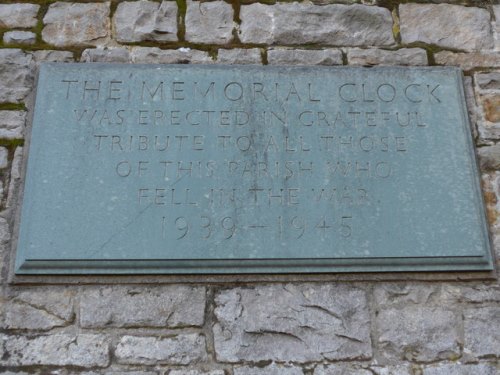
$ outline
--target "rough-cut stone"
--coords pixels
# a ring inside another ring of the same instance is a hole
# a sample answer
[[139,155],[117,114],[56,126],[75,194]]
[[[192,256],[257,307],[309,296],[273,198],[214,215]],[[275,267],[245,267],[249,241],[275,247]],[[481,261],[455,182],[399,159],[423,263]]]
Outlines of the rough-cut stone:
[[351,367],[347,365],[343,364],[343,365],[337,364],[339,365],[325,365],[316,367],[314,371],[314,375],[373,375],[373,373],[368,370],[360,368]]
[[121,287],[94,289],[83,292],[80,301],[80,322],[83,327],[136,327],[140,326],[161,327],[199,326],[204,323],[205,300],[205,288],[185,286],[163,286],[154,288],[132,287]]
[[495,144],[488,146],[484,146],[477,149],[478,157],[479,155],[480,168],[483,170],[496,170],[500,169],[500,144]]
[[225,375],[225,372],[222,370],[203,371],[199,370],[182,369],[180,369],[182,370],[173,370],[168,373],[168,375]]
[[275,48],[268,50],[268,63],[271,65],[342,65],[343,63],[342,54],[340,50],[332,49],[314,50],[296,49]]
[[19,189],[21,181],[21,171],[23,156],[23,147],[18,147],[15,149],[14,156],[12,161],[11,168],[10,181],[8,189],[8,195],[6,205],[7,209],[8,208],[14,207],[17,202],[17,193]]
[[371,357],[370,323],[366,295],[363,290],[345,285],[316,285],[312,284],[292,285],[287,284],[258,287],[251,289],[238,288],[222,291],[216,297],[215,315],[218,322],[213,327],[217,360],[230,362],[271,360],[280,361],[306,362],[318,360],[367,359]]
[[23,303],[13,302],[5,302],[3,305],[3,318],[0,322],[0,327],[4,329],[19,329],[42,330],[49,330],[55,327],[64,326],[67,322],[55,316],[44,311]]
[[477,139],[478,133],[479,108],[476,101],[472,79],[472,77],[468,76],[463,76],[464,91],[465,97],[467,110],[469,116],[473,139]]
[[0,244],[4,244],[7,243],[10,239],[10,233],[8,221],[5,218],[1,217],[0,218]]
[[494,27],[495,33],[495,48],[496,50],[500,50],[500,5],[493,5],[492,8],[494,13],[495,19]]
[[280,3],[273,5],[256,4],[242,6],[240,12],[241,25],[240,30],[240,40],[245,43],[257,43],[295,45],[310,43],[320,43],[335,46],[387,46],[395,43],[392,31],[392,18],[389,10],[379,7],[360,5],[331,5],[319,6],[302,3]]
[[0,28],[27,28],[36,26],[37,22],[37,14],[40,7],[39,5],[31,4],[0,4]]
[[130,55],[129,50],[125,48],[113,47],[108,48],[103,48],[87,49],[83,51],[81,58],[81,62],[115,62],[126,63],[130,62]]
[[440,305],[447,302],[457,302],[457,297],[460,293],[460,288],[453,284],[433,284],[429,283],[425,284],[406,282],[389,282],[376,284],[373,291],[375,305],[380,309],[390,307],[402,307],[421,304],[429,305],[431,304]]
[[472,51],[477,50],[489,49],[493,47],[493,37],[490,22],[490,14],[486,9],[446,4],[402,4],[399,6],[400,28],[402,43],[407,44],[418,42],[436,45],[445,48],[452,48]]
[[500,52],[491,52],[487,51],[472,53],[455,53],[447,51],[442,51],[435,54],[435,60],[438,65],[458,66],[465,70],[469,70],[483,67],[496,68],[500,67]]
[[414,374],[410,367],[406,365],[396,365],[392,366],[371,366],[370,369],[375,375],[412,375]]
[[180,364],[185,365],[206,359],[205,338],[198,334],[182,334],[167,338],[153,337],[123,336],[115,349],[115,355],[119,363],[128,364]]
[[[466,286],[462,287],[461,296],[461,301],[472,303],[498,302],[500,302],[500,285],[496,284],[486,284],[482,284],[471,286]],[[496,183],[498,184],[498,175]],[[498,185],[496,188],[498,189]]]
[[3,36],[3,40],[5,44],[34,44],[36,41],[36,34],[32,32],[28,31],[22,31],[17,30],[13,31],[5,32]]
[[0,103],[6,103],[10,102],[14,103],[18,103],[24,100],[31,90],[33,84],[34,78],[32,70],[33,66],[33,59],[31,55],[25,53],[19,49],[0,49]]
[[109,345],[108,340],[104,335],[90,334],[80,334],[76,335],[64,334],[55,334],[53,335],[32,337],[22,336],[0,336],[0,364],[6,366],[30,366],[34,365],[57,366],[103,367],[109,366]]
[[493,364],[473,364],[467,365],[465,364],[455,363],[453,364],[439,364],[427,367],[424,368],[422,375],[498,375],[498,368]]
[[4,147],[0,147],[0,169],[3,169],[7,167],[8,165],[8,149]]
[[489,72],[487,73],[482,72],[474,74],[474,78],[477,85],[481,90],[500,90],[500,72]]
[[391,51],[378,49],[368,49],[352,48],[347,50],[347,58],[349,65],[362,66],[387,65],[408,65],[412,66],[427,65],[428,63],[427,54],[425,50],[420,48],[403,48],[395,51]]
[[0,110],[0,139],[6,139],[11,140],[24,138],[24,131],[26,116],[26,112],[20,111]]
[[73,53],[68,51],[46,50],[40,50],[32,53],[36,63],[45,62],[73,62],[74,60]]
[[161,41],[177,41],[177,6],[176,2],[170,1],[164,1],[160,3],[151,1],[142,0],[131,2],[132,1],[121,2],[117,8],[114,17],[114,27],[116,35],[116,39],[120,42]]
[[42,31],[42,39],[48,43],[60,47],[75,45],[88,45],[95,44],[98,39],[108,36],[110,28],[109,14],[110,12],[110,2],[98,3],[76,3],[56,2],[50,6],[43,20],[45,26]]
[[495,356],[500,356],[500,306],[495,307],[471,308],[466,310],[464,314],[464,350],[476,357]]
[[459,356],[461,342],[459,333],[460,319],[455,312],[438,307],[411,307],[393,308],[380,311],[377,318],[379,335],[378,339],[381,356],[393,360],[409,360],[423,362],[429,362],[438,360],[455,358]]
[[231,5],[223,1],[202,2],[187,0],[187,10],[185,19],[186,29],[185,36],[186,40],[195,43],[225,44],[230,42],[233,38],[232,32],[234,27],[233,20],[233,9]]
[[222,64],[261,64],[262,62],[261,52],[257,47],[252,49],[218,49],[217,63]]
[[481,97],[481,101],[484,113],[485,119],[490,122],[500,122],[500,94],[496,95],[487,95]]
[[195,50],[188,48],[180,48],[176,50],[163,50],[156,47],[133,47],[131,53],[131,58],[133,63],[146,63],[169,64],[174,64],[197,63],[206,64],[213,63],[213,61],[207,52],[203,51]]
[[270,375],[268,374],[277,375],[303,375],[304,373],[300,367],[287,365],[280,365],[273,363],[272,364],[262,367],[243,366],[234,368],[233,373],[235,375]]

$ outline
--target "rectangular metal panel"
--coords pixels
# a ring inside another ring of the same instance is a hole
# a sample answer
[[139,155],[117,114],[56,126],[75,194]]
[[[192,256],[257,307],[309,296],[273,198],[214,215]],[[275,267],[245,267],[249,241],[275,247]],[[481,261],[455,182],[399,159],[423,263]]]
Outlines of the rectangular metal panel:
[[472,141],[466,113],[460,70],[453,68],[366,68],[78,64],[46,64],[40,68],[19,234],[16,274],[156,273],[231,273],[472,270],[492,270],[491,254]]

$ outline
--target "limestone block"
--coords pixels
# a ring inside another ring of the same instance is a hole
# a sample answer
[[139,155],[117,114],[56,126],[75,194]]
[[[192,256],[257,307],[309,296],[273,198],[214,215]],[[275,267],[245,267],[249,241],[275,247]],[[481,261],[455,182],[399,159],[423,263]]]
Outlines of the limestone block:
[[205,300],[205,288],[185,286],[166,286],[150,288],[136,287],[118,287],[112,287],[86,290],[82,294],[80,301],[80,323],[82,327],[135,327],[139,326],[162,327],[201,326],[204,322]]
[[8,189],[8,195],[6,205],[7,209],[15,206],[17,202],[17,193],[19,189],[21,181],[21,171],[23,155],[23,147],[17,147],[15,150],[14,155],[11,166],[10,181]]
[[373,375],[373,373],[366,369],[352,367],[344,364],[343,365],[337,364],[339,365],[325,365],[316,367],[313,375]]
[[262,64],[262,60],[261,53],[260,49],[256,48],[248,49],[234,49],[218,49],[217,63],[222,64]]
[[186,30],[185,35],[186,40],[194,43],[221,44],[229,43],[233,38],[232,32],[234,27],[233,20],[233,9],[231,5],[223,1],[218,1],[204,2],[188,0],[185,21]]
[[455,358],[459,356],[461,343],[459,331],[460,321],[458,314],[453,311],[438,307],[430,307],[410,306],[401,308],[392,308],[380,311],[377,318],[379,335],[378,340],[381,356],[393,360],[407,360],[423,362],[429,362],[438,360]]
[[467,71],[476,68],[484,67],[495,68],[500,67],[500,52],[487,51],[471,53],[455,53],[447,51],[442,51],[435,54],[435,60],[437,64],[451,66],[458,66]]
[[119,47],[112,47],[108,48],[103,48],[87,49],[82,52],[81,61],[84,62],[115,62],[126,63],[130,62],[130,54],[128,49]]
[[116,39],[120,42],[161,41],[177,41],[177,6],[176,2],[170,1],[162,1],[161,4],[157,2],[143,0],[139,1],[128,1],[119,3],[114,16],[114,27],[116,35]]
[[37,14],[40,7],[39,5],[31,4],[23,4],[20,3],[16,4],[0,4],[0,27],[5,28],[26,28],[33,27],[37,25]]
[[422,375],[498,375],[498,370],[494,364],[472,364],[468,365],[456,363],[451,364],[437,364],[433,366],[425,367],[423,371]]
[[225,375],[225,372],[222,370],[204,371],[188,369],[183,369],[181,370],[173,370],[168,373],[168,375]]
[[405,365],[393,365],[391,366],[371,366],[370,369],[375,375],[413,375],[414,373],[410,367],[411,366]]
[[2,217],[0,217],[0,244],[4,244],[7,243],[10,239],[10,232],[9,225],[6,219]]
[[3,36],[3,40],[5,44],[29,44],[27,45],[34,44],[36,41],[36,34],[32,32],[28,31],[22,31],[17,30],[13,31],[5,32]]
[[493,94],[489,95],[483,95],[480,97],[480,101],[482,104],[484,116],[487,121],[495,123],[496,122],[500,122],[500,94],[496,95]]
[[490,23],[490,13],[485,9],[474,7],[465,7],[457,5],[443,4],[401,4],[399,8],[400,24],[400,31],[403,44],[408,44],[418,42],[435,45],[445,48],[451,48],[463,50],[474,51],[493,48],[493,36]]
[[481,90],[496,90],[500,91],[500,72],[480,72],[474,74],[474,78],[477,85]]
[[494,27],[495,35],[495,48],[496,50],[500,50],[500,5],[493,5],[492,8],[494,13],[495,19],[493,26]]
[[371,357],[370,323],[366,295],[363,290],[345,285],[311,285],[307,284],[293,285],[286,284],[257,287],[252,289],[238,288],[222,291],[216,297],[215,314],[217,321],[213,329],[217,360],[229,362],[274,360],[279,361],[307,362],[320,360],[367,359]]
[[300,367],[288,365],[280,365],[273,363],[269,365],[261,367],[243,366],[234,368],[233,373],[235,375],[267,375],[271,374],[276,375],[303,375],[304,373]]
[[[482,283],[477,285],[471,286],[465,285],[467,286],[462,287],[461,301],[471,303],[500,302],[500,285],[496,284],[488,283]],[[498,187],[495,188],[498,189]]]
[[34,365],[57,366],[102,367],[108,366],[109,362],[109,342],[108,338],[102,335],[92,334],[54,334],[54,335],[30,337],[26,336],[8,336],[4,335],[0,336],[0,364],[6,366],[30,366]]
[[41,62],[73,62],[74,60],[73,53],[68,51],[48,50],[40,50],[32,52],[34,60],[37,64]]
[[487,146],[479,147],[477,150],[481,170],[496,170],[500,169],[500,144],[494,144]]
[[[0,110],[0,139],[14,140],[15,139],[24,139],[24,131],[26,116],[26,112],[20,111]],[[1,87],[1,81],[0,84]]]
[[378,49],[369,49],[351,48],[347,50],[347,58],[349,65],[362,66],[387,65],[387,66],[396,65],[408,65],[412,66],[427,65],[428,63],[427,54],[425,50],[420,48],[403,48],[395,51],[391,51]]
[[8,165],[8,149],[4,147],[0,147],[0,169],[3,169],[7,167]]
[[342,65],[343,63],[342,54],[340,50],[334,49],[310,50],[300,49],[273,48],[268,51],[268,63],[271,65]]
[[500,356],[500,308],[497,304],[497,307],[471,308],[467,309],[464,313],[464,350],[475,357],[496,356]]
[[163,50],[156,47],[134,47],[131,51],[131,56],[132,62],[137,63],[175,64],[196,63],[206,64],[213,63],[213,61],[207,52],[203,51],[195,50],[188,48],[180,48],[176,50]]
[[33,69],[33,57],[19,49],[0,49],[0,103],[18,103],[23,101],[29,93],[31,91],[34,80]]
[[79,46],[95,44],[98,39],[103,38],[109,35],[110,27],[109,15],[110,13],[110,2],[96,3],[75,3],[57,2],[51,4],[43,20],[45,26],[42,31],[42,39],[48,43],[60,47],[75,45]]
[[320,6],[303,3],[280,3],[273,5],[256,4],[241,6],[240,15],[241,22],[240,31],[240,40],[245,43],[296,45],[310,43],[318,43],[334,46],[389,46],[395,43],[392,31],[392,18],[389,10],[381,7],[358,5],[343,5],[339,4]]
[[123,336],[117,346],[115,351],[115,355],[119,363],[126,364],[180,364],[185,365],[202,360],[206,358],[205,340],[204,336],[197,334],[180,334],[175,336],[166,338],[156,337]]
[[412,305],[416,306],[420,304],[430,305],[431,304],[440,305],[449,302],[456,302],[457,297],[460,293],[459,287],[453,284],[426,284],[407,282],[387,282],[375,284],[373,292],[375,305],[380,309],[390,307],[403,307]]

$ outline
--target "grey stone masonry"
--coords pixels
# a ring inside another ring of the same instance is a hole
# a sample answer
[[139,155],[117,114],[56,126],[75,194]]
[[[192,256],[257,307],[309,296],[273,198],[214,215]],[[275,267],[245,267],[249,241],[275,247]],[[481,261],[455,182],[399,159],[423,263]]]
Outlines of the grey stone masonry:
[[18,111],[0,110],[0,139],[14,140],[15,139],[24,139],[24,129],[26,116],[26,112],[22,111]]
[[498,375],[498,369],[495,365],[491,364],[472,364],[466,365],[458,363],[454,363],[452,364],[440,364],[424,368],[422,375]]
[[419,48],[403,48],[395,51],[391,51],[379,49],[369,49],[351,48],[347,50],[347,59],[349,65],[362,66],[389,65],[408,65],[413,66],[428,65],[428,60],[426,50]]
[[231,5],[222,1],[204,2],[187,0],[187,9],[185,21],[186,30],[185,35],[186,40],[195,43],[225,44],[229,42],[233,39],[232,33],[234,28],[233,19],[233,9]]
[[330,365],[326,366],[319,366],[315,368],[313,375],[372,375],[373,373],[366,369],[358,368],[353,367],[344,365]]
[[316,360],[367,359],[371,357],[370,322],[365,291],[344,285],[311,285],[305,284],[298,286],[287,284],[244,289],[239,288],[222,291],[215,298],[216,305],[215,314],[217,321],[213,328],[217,360],[228,362],[273,360],[278,361],[308,362]]
[[24,4],[0,4],[0,28],[27,28],[36,26],[37,22],[37,14],[39,10],[40,6],[35,4]]
[[499,68],[500,66],[500,52],[487,51],[472,53],[455,53],[448,51],[442,51],[435,54],[435,60],[437,64],[443,65],[458,66],[465,70],[469,70],[482,67]]
[[340,50],[334,49],[311,50],[299,49],[276,48],[268,49],[268,63],[271,65],[343,65],[342,53]]
[[110,27],[110,22],[109,18],[110,10],[110,2],[96,3],[74,3],[56,2],[50,6],[43,20],[45,26],[42,31],[42,38],[45,42],[59,47],[75,45],[91,45],[96,44],[97,40],[105,37],[109,35]]
[[73,53],[68,51],[48,50],[39,50],[32,53],[34,59],[37,64],[41,62],[74,62]]
[[280,3],[273,5],[254,4],[241,6],[240,15],[241,20],[240,33],[240,40],[245,43],[295,45],[307,43],[320,43],[333,46],[389,46],[395,43],[392,31],[392,17],[388,9],[373,6],[357,5],[331,5],[319,6],[302,3]]
[[83,327],[136,327],[140,326],[155,327],[201,326],[204,322],[205,300],[205,288],[201,287],[194,288],[187,286],[163,286],[153,288],[129,287],[92,289],[83,292],[80,301],[80,322]]
[[31,90],[34,80],[33,69],[34,65],[33,58],[30,54],[25,53],[19,49],[0,49],[0,103],[18,103],[24,100]]
[[460,322],[459,314],[454,311],[438,307],[409,306],[401,308],[391,308],[381,311],[377,318],[378,340],[381,357],[391,360],[406,360],[422,362],[430,362],[438,360],[457,358],[460,354],[461,341],[459,332]]
[[487,307],[471,309],[467,309],[464,314],[465,319],[464,326],[465,335],[464,350],[477,358],[491,356],[500,357],[500,306]]
[[174,50],[165,50],[155,47],[134,47],[131,51],[131,59],[133,63],[179,64],[190,63],[197,63],[208,64],[213,63],[213,61],[207,52],[203,51],[195,50],[188,48],[181,48]]
[[163,338],[159,337],[127,336],[122,337],[115,350],[115,354],[119,363],[128,364],[180,364],[185,365],[207,359],[206,358],[205,338],[198,334],[181,334],[171,337]]
[[500,71],[498,72],[489,72],[483,73],[481,72],[474,75],[475,80],[480,89],[485,90],[496,90],[500,91]]
[[167,374],[170,375],[225,375],[226,373],[222,370],[217,370],[207,371],[191,369],[183,369],[179,370],[172,370]]
[[108,48],[101,48],[87,49],[82,52],[81,61],[84,62],[117,62],[126,63],[130,62],[131,58],[128,49],[120,47],[112,47]]
[[30,337],[31,336],[0,336],[0,365],[7,366],[30,366],[34,365],[59,366],[100,367],[106,367],[109,363],[109,341],[104,335],[88,334],[80,334],[76,335],[68,334],[53,334],[53,335]]
[[36,41],[36,34],[32,32],[28,31],[22,31],[14,30],[16,31],[12,31],[6,32],[4,33],[3,38],[4,43],[9,44],[34,44]]
[[8,149],[4,147],[0,147],[0,169],[3,169],[7,167],[8,165]]
[[273,363],[264,367],[243,366],[234,368],[233,373],[235,375],[267,375],[271,374],[276,375],[303,375],[304,373],[300,367],[287,365],[281,365]]
[[479,160],[481,169],[484,170],[500,169],[500,144],[495,144],[491,145],[478,148],[477,153],[478,151]]
[[157,41],[177,41],[177,4],[172,1],[164,1],[160,3],[151,1],[142,0],[132,2],[128,1],[119,3],[114,16],[114,27],[117,41],[122,42]]
[[493,48],[493,36],[490,21],[490,13],[485,9],[473,7],[464,7],[456,5],[442,4],[403,4],[399,6],[400,28],[402,43],[407,44],[418,42],[436,45],[445,48],[451,48],[470,51],[477,50],[489,49]]
[[261,53],[260,49],[256,48],[249,49],[218,49],[217,63],[224,64],[262,64],[262,60]]

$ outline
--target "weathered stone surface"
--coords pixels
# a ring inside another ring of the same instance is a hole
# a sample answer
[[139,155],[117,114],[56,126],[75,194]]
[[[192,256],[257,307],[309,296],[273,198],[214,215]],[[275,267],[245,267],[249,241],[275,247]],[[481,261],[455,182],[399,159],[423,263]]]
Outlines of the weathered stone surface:
[[480,165],[481,170],[495,170],[500,169],[500,144],[494,144],[489,146],[484,146],[477,149]]
[[436,45],[445,48],[452,48],[473,51],[493,48],[493,37],[490,22],[490,14],[486,9],[445,4],[403,4],[399,5],[400,27],[402,43],[407,44],[419,42]]
[[495,356],[500,356],[500,306],[495,307],[471,308],[466,310],[464,314],[464,350],[476,357]]
[[116,39],[120,42],[161,41],[177,41],[177,6],[176,2],[170,1],[163,1],[161,3],[150,1],[142,0],[131,2],[132,1],[121,2],[117,8],[114,17],[114,27],[116,35]]
[[75,45],[88,45],[95,44],[98,39],[108,36],[110,28],[109,14],[110,12],[110,2],[98,3],[76,3],[56,2],[50,6],[43,20],[45,26],[42,31],[42,38],[45,42],[60,47]]
[[493,5],[492,8],[494,13],[495,19],[494,27],[495,33],[495,48],[496,50],[500,50],[500,5]]
[[40,7],[39,5],[31,4],[0,4],[0,27],[5,28],[27,28],[36,26],[37,22],[37,14]]
[[130,62],[130,54],[127,48],[113,47],[109,48],[103,48],[87,49],[82,52],[81,61],[84,62],[115,62],[126,63]]
[[26,112],[20,111],[0,110],[0,139],[6,139],[11,140],[24,138],[24,131],[26,116]]
[[198,370],[183,369],[179,370],[172,370],[167,374],[170,375],[225,375],[225,372],[222,370],[218,370],[206,371]]
[[500,90],[500,72],[480,72],[474,74],[474,78],[477,85],[481,90]]
[[359,5],[331,5],[319,6],[302,3],[279,3],[274,5],[254,4],[242,6],[240,12],[241,23],[240,30],[240,40],[245,43],[261,43],[295,45],[309,43],[320,43],[335,46],[387,46],[395,43],[392,31],[392,18],[388,9],[378,7]]
[[371,366],[370,369],[375,375],[411,375],[415,374],[411,370],[410,366],[404,365],[395,365],[393,366]]
[[84,327],[135,327],[139,326],[162,327],[200,326],[204,323],[205,299],[205,288],[182,286],[163,286],[154,288],[130,287],[122,287],[94,289],[83,292],[80,302],[80,324]]
[[7,148],[3,147],[0,147],[0,169],[3,169],[7,167],[8,165],[8,152]]
[[341,51],[334,49],[312,50],[296,49],[274,48],[268,51],[268,63],[271,65],[342,65],[343,63]]
[[14,153],[14,157],[12,162],[11,167],[10,181],[8,189],[8,195],[6,205],[7,209],[8,208],[14,207],[17,202],[17,193],[19,189],[21,181],[21,172],[23,152],[23,147],[17,147]]
[[472,79],[472,77],[468,76],[463,77],[464,90],[466,105],[470,121],[470,124],[473,136],[473,139],[477,139],[478,135],[479,108],[476,101]]
[[5,103],[9,102],[16,103],[22,102],[31,90],[34,79],[32,70],[33,66],[33,59],[31,55],[25,53],[19,49],[0,49],[0,103]]
[[500,122],[500,94],[498,95],[486,95],[481,97],[481,101],[484,113],[485,119],[490,122]]
[[373,375],[373,373],[365,369],[352,367],[344,364],[341,365],[339,364],[337,365],[325,365],[316,367],[314,371],[314,375]]
[[26,304],[17,302],[5,302],[3,305],[3,317],[0,322],[0,327],[4,329],[20,329],[43,330],[49,330],[55,327],[64,326],[66,322],[58,317]]
[[234,26],[233,21],[233,9],[231,5],[223,1],[202,2],[187,0],[187,9],[185,21],[186,27],[185,37],[188,41],[196,43],[202,43],[225,44],[231,41],[233,38],[232,34]]
[[109,345],[108,340],[104,335],[88,334],[80,334],[76,335],[64,334],[55,334],[53,335],[32,337],[22,336],[0,336],[0,364],[6,366],[28,366],[35,365],[58,366],[101,367],[106,367],[109,363]]
[[496,68],[500,67],[500,52],[491,52],[487,51],[472,53],[455,53],[447,51],[442,51],[435,54],[435,60],[438,65],[458,66],[465,70],[470,70],[476,68],[485,67]]
[[452,364],[438,364],[433,366],[425,367],[422,374],[425,375],[498,375],[498,370],[494,364],[472,364],[468,365],[457,363]]
[[73,53],[68,51],[46,50],[40,50],[38,51],[34,51],[33,54],[34,59],[37,64],[41,62],[73,62],[74,60]]
[[366,359],[371,357],[370,324],[366,296],[363,290],[345,285],[314,285],[304,284],[296,286],[287,284],[258,287],[251,289],[236,288],[220,292],[216,297],[215,315],[218,322],[213,326],[216,355],[219,360],[230,362],[267,360],[305,362],[317,360]]
[[134,47],[131,51],[131,58],[133,63],[146,63],[169,64],[199,63],[204,64],[208,64],[214,62],[206,51],[193,50],[188,48],[180,48],[176,50],[162,50],[156,47]]
[[456,302],[460,292],[460,288],[453,284],[443,284],[445,283],[435,284],[429,283],[425,284],[408,282],[388,282],[376,284],[373,291],[375,305],[380,309],[391,307],[403,307],[412,305],[416,306],[420,304],[430,305],[431,304],[440,305],[447,302]]
[[281,365],[273,363],[272,364],[262,367],[243,366],[234,368],[233,373],[235,375],[267,375],[271,374],[276,375],[302,375],[304,374],[303,370],[299,367],[287,365]]
[[115,355],[119,363],[128,364],[180,364],[185,365],[202,360],[206,359],[205,338],[198,334],[182,334],[167,338],[153,337],[123,336],[117,346],[115,351]]
[[4,33],[3,38],[4,43],[9,44],[34,44],[36,41],[36,34],[32,32],[28,31],[24,31],[14,30],[16,31],[12,31],[6,32]]
[[363,66],[386,65],[408,65],[412,66],[427,65],[428,63],[427,54],[425,50],[420,48],[403,48],[395,51],[391,51],[378,49],[369,49],[351,48],[347,50],[347,58],[349,65]]
[[261,51],[257,48],[250,49],[218,49],[217,63],[224,64],[262,64]]
[[467,285],[461,288],[461,296],[460,300],[465,302],[472,303],[498,302],[500,302],[500,285],[496,284],[482,284],[484,283],[472,286]]
[[378,339],[380,355],[388,359],[397,360],[409,360],[423,362],[428,362],[443,359],[450,359],[459,356],[461,342],[459,332],[460,320],[456,312],[438,307],[411,307],[393,308],[380,311],[377,318],[379,335]]
[[8,221],[5,218],[1,217],[0,218],[0,244],[4,244],[7,243],[10,239],[10,233]]

